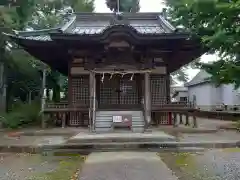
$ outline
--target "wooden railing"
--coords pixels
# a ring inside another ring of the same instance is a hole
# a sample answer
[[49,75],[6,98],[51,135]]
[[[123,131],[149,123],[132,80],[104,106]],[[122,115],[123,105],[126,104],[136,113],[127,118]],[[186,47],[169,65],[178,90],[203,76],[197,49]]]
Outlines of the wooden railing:
[[46,112],[51,111],[60,111],[58,112],[69,111],[67,112],[76,111],[87,110],[88,108],[88,106],[83,104],[68,104],[68,102],[61,102],[57,103],[46,103],[44,111]]
[[[172,127],[176,127],[179,125],[191,126],[191,127],[195,128],[198,126],[196,117],[197,115],[198,109],[196,109],[192,103],[186,102],[173,102],[173,103],[158,105],[156,105],[152,107],[152,111],[158,113],[167,113],[169,117],[170,115],[171,120],[170,124],[174,126]],[[192,116],[192,120],[189,119],[190,116]]]
[[88,112],[88,108],[90,108],[86,105],[80,104],[69,105],[68,102],[61,102],[57,103],[47,102],[45,105],[45,107],[43,113],[44,119],[43,126],[47,126],[47,122],[49,119],[52,123],[53,122],[61,121],[62,127],[65,127],[67,122],[68,121],[70,116],[78,114],[82,119],[82,117],[84,114],[84,113]]
[[46,103],[45,105],[45,109],[57,109],[68,108],[69,107],[67,102],[61,102],[57,103]]

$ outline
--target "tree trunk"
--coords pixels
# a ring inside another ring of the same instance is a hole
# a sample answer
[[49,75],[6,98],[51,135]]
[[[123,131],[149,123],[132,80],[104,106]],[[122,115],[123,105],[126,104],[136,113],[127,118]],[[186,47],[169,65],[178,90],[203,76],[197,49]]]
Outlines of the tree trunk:
[[32,98],[32,93],[33,92],[29,91],[28,96],[28,103],[31,104]]
[[5,112],[6,110],[6,88],[5,79],[4,64],[2,61],[0,64],[0,112]]

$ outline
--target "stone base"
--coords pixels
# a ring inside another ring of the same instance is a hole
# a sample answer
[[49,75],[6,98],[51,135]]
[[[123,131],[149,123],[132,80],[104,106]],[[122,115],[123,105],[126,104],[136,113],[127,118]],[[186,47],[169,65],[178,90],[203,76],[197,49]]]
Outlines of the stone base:
[[162,131],[154,133],[133,133],[129,132],[121,133],[114,133],[94,134],[86,134],[80,133],[75,136],[71,137],[67,142],[67,143],[72,144],[72,143],[77,144],[87,144],[96,145],[100,143],[122,143],[141,142],[172,142],[176,141],[176,138],[173,136],[167,134]]

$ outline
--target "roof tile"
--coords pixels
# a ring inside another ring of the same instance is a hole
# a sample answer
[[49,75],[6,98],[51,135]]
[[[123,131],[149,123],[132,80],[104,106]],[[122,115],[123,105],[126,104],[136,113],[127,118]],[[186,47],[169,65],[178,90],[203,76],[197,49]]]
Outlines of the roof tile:
[[48,41],[51,41],[52,40],[50,36],[51,35],[40,35],[36,36],[29,36],[23,37],[30,40]]

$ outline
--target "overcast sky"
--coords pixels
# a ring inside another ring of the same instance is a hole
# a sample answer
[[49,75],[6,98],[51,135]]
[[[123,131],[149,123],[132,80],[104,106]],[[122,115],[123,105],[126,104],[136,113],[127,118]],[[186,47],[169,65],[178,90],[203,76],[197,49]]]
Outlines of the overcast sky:
[[[161,11],[164,6],[163,0],[140,0],[140,12],[161,12]],[[105,1],[106,0],[95,0],[95,11],[98,12],[111,12],[106,6]],[[201,57],[201,61],[206,62],[213,61],[217,60],[217,56],[213,55],[204,55]],[[198,69],[188,69],[187,72],[189,76],[190,79],[194,77],[199,71]]]

